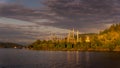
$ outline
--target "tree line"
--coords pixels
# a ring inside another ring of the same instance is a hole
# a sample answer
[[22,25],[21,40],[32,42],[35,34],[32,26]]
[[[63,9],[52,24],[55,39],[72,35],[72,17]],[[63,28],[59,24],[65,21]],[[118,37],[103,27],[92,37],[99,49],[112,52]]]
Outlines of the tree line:
[[[66,38],[65,37],[64,41],[59,41],[55,42],[51,40],[45,41],[47,40],[37,40],[31,44],[27,46],[29,49],[38,50],[80,50],[85,51],[83,50],[88,51],[120,51],[120,24],[113,24],[113,25],[103,31],[102,31],[97,34],[94,33],[90,34],[80,34],[81,39],[82,37],[82,42],[72,43],[70,43],[66,42]],[[85,36],[89,36],[90,38],[90,42],[85,42]]]

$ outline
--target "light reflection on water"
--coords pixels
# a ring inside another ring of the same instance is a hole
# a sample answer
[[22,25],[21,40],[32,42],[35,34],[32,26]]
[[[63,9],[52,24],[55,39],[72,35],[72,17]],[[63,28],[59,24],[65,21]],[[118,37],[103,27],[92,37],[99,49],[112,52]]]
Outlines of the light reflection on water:
[[21,49],[0,49],[0,68],[120,68],[120,52],[87,52],[71,51],[33,51]]

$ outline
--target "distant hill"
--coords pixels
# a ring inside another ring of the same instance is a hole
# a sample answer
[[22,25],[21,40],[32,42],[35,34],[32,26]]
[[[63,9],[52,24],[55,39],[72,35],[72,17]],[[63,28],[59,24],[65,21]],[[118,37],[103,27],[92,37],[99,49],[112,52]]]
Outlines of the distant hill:
[[0,42],[0,48],[23,48],[23,46],[19,44],[15,43],[7,42]]

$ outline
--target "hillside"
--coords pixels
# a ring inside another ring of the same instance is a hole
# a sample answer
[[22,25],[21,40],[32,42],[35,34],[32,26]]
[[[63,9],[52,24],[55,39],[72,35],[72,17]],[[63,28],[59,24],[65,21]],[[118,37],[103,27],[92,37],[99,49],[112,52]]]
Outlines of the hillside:
[[105,31],[100,32],[100,34],[103,34],[111,32],[115,32],[120,33],[120,24],[115,24],[111,25],[108,29],[103,30]]
[[106,42],[114,44],[113,43],[116,45],[120,45],[120,24],[114,24],[109,28],[100,33],[98,37]]

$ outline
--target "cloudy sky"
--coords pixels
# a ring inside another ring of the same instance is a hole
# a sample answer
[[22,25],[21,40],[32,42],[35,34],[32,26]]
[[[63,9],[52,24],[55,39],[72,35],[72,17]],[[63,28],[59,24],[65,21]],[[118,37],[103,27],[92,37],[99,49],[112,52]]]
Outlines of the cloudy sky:
[[55,33],[61,35],[66,35],[70,29],[74,28],[74,29],[78,30],[82,33],[98,33],[98,32],[107,28],[112,24],[119,23],[120,21],[120,0],[0,0],[0,41],[19,42],[19,43],[24,42],[30,43],[31,42],[37,39],[42,39],[47,38],[50,34],[51,33]]

